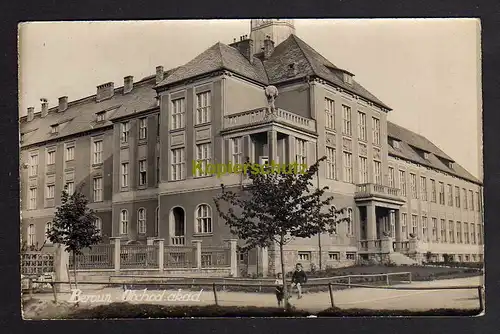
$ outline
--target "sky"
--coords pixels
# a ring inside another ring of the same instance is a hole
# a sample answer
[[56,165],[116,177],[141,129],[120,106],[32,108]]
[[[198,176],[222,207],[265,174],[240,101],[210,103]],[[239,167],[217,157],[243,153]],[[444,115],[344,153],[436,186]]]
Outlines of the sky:
[[[480,22],[474,19],[316,20],[295,20],[296,35],[302,39],[337,66],[355,74],[355,80],[393,109],[388,116],[389,120],[425,136],[475,176],[482,179],[482,174],[480,56]],[[184,64],[217,42],[229,44],[241,35],[250,34],[250,20],[194,20],[187,21],[48,22],[26,23],[19,26],[20,115],[25,115],[27,107],[34,106],[36,111],[40,111],[40,98],[48,98],[50,107],[57,105],[59,96],[68,96],[69,101],[95,94],[97,85],[113,81],[116,87],[122,86],[124,76],[132,75],[136,81],[155,73],[156,66],[161,65],[166,69]]]

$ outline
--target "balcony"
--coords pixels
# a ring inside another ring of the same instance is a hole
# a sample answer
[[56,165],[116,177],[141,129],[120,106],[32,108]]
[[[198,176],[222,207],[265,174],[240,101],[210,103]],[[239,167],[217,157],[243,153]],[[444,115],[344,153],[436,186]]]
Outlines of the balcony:
[[175,236],[171,237],[171,245],[176,246],[184,246],[185,244],[185,237],[183,236]]
[[316,131],[316,125],[314,120],[280,109],[275,110],[274,114],[269,114],[267,108],[261,108],[230,115],[224,116],[224,129],[229,129],[267,123],[272,121],[296,127],[314,132]]
[[400,190],[396,188],[389,187],[384,185],[368,183],[356,185],[356,190],[354,198],[358,201],[378,198],[379,199],[386,199],[398,202],[405,203],[405,198],[400,195]]

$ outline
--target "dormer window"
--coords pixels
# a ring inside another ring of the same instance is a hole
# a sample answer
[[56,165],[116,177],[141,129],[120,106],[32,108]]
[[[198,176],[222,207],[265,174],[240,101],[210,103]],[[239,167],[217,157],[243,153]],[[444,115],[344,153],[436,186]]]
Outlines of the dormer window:
[[100,112],[96,114],[97,118],[96,116],[96,121],[99,122],[103,122],[105,119],[105,114],[107,113],[103,112]]
[[389,144],[395,149],[399,149],[400,147],[400,141],[396,139],[391,138],[389,141]]
[[429,153],[427,152],[423,152],[423,158],[427,160],[428,158],[429,160]]
[[347,85],[352,85],[353,83],[353,76],[351,74],[347,73],[344,72],[343,75],[343,79],[344,83],[349,84]]
[[54,134],[58,133],[59,127],[59,125],[57,124],[55,124],[51,126],[51,133]]
[[451,169],[455,168],[454,167],[454,162],[450,161],[448,163],[448,167]]

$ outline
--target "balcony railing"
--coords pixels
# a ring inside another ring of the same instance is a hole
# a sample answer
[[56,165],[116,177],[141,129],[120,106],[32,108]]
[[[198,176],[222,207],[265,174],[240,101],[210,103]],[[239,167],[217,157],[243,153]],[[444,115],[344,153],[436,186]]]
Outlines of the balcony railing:
[[[230,115],[224,116],[224,129],[241,126],[246,126],[265,122],[271,119],[267,108],[260,109],[252,110]],[[315,120],[310,119],[281,109],[276,109],[274,113],[274,120],[278,122],[294,126],[313,131],[315,131]]]
[[171,245],[176,246],[181,246],[185,245],[185,237],[183,236],[175,236],[171,237]]
[[356,191],[355,198],[371,197],[379,195],[400,199],[403,199],[400,195],[400,190],[396,188],[389,187],[384,185],[368,183],[363,184],[356,185]]

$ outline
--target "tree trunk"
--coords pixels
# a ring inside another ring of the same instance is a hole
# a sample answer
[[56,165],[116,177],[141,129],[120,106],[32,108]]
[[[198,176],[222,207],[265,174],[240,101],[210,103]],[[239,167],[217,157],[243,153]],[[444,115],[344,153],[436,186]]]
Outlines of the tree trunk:
[[322,252],[321,237],[321,233],[318,233],[318,245],[319,261],[319,270],[322,270]]
[[285,309],[289,308],[288,295],[288,291],[286,278],[285,267],[284,257],[283,248],[283,238],[281,238],[279,245],[280,252],[281,266],[283,281],[283,290],[284,302],[283,304]]
[[74,270],[74,275],[75,289],[78,289],[77,280],[77,271],[76,273],[77,267],[76,254],[74,250],[73,252],[73,261],[74,267],[73,272]]

